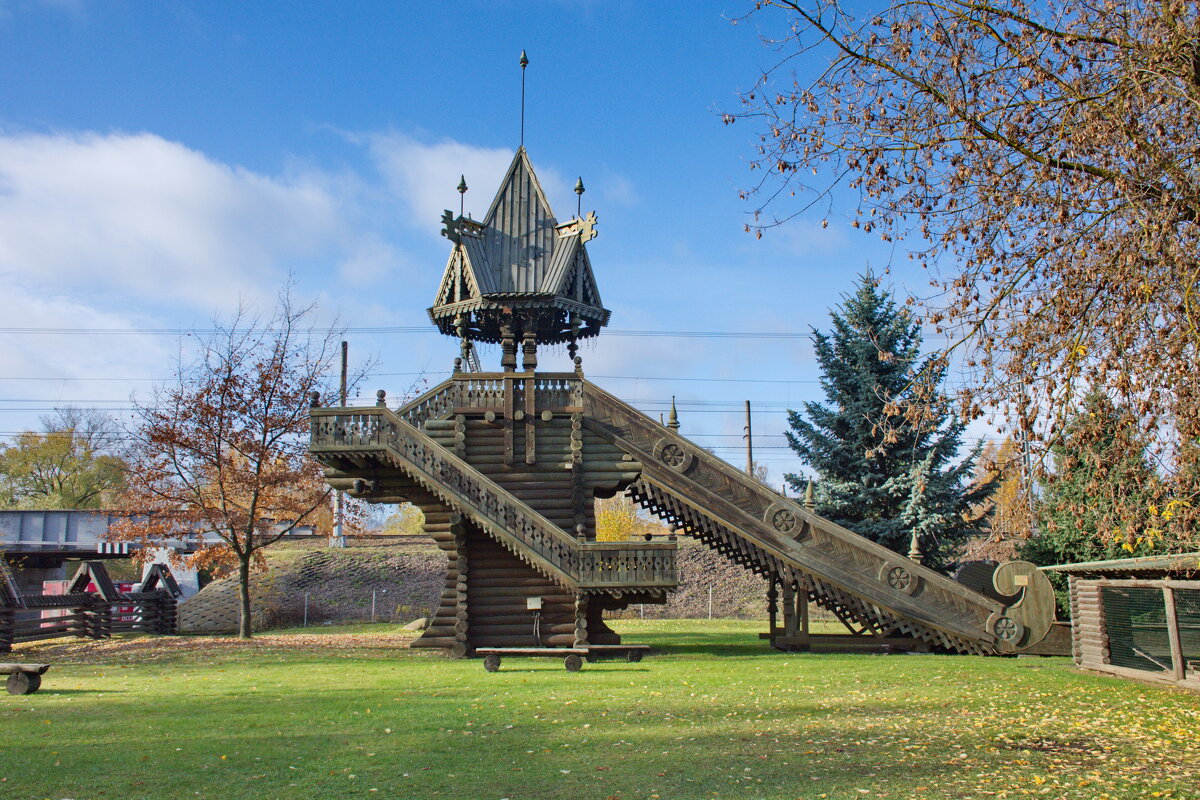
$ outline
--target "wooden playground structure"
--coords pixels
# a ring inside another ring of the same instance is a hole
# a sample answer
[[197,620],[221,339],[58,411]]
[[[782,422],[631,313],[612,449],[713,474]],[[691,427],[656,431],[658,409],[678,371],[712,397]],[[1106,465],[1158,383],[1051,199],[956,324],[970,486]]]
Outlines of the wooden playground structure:
[[[523,146],[517,152],[484,221],[442,215],[451,253],[429,317],[441,332],[459,338],[462,350],[448,379],[399,409],[388,408],[383,391],[373,407],[323,407],[315,395],[311,412],[311,453],[325,465],[329,485],[371,502],[413,502],[425,513],[426,529],[447,555],[448,567],[439,609],[415,646],[446,648],[455,656],[517,654],[517,649],[559,652],[569,669],[622,641],[604,622],[603,612],[641,603],[662,603],[676,583],[676,541],[596,541],[594,499],[622,492],[669,524],[676,534],[694,537],[767,580],[770,624],[764,635],[778,649],[804,650],[823,638],[807,630],[809,603],[827,609],[848,627],[843,639],[891,644],[897,648],[983,654],[1015,653],[1035,647],[1053,624],[1053,595],[1049,582],[1032,564],[1013,562],[973,574],[968,586],[921,565],[918,547],[907,558],[820,517],[802,502],[787,498],[682,436],[675,414],[663,425],[584,378],[578,340],[597,335],[608,321],[585,245],[596,236],[594,213],[559,223],[553,215]],[[557,373],[537,372],[537,345],[566,344],[575,370]],[[473,342],[500,344],[501,372],[480,372]]]
[[6,560],[0,554],[0,653],[10,652],[14,643],[69,637],[104,640],[116,633],[140,632],[164,635],[175,633],[177,600],[182,594],[168,567],[157,563],[151,567],[138,592],[119,592],[101,561],[82,562],[63,594],[32,594],[21,591],[11,573]]

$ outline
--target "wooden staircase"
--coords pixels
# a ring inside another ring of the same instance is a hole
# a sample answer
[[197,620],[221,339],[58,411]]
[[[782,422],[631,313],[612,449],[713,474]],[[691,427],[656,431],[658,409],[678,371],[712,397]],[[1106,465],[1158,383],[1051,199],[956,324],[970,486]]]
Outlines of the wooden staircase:
[[[448,555],[449,567],[441,604],[421,643],[465,654],[475,647],[525,644],[523,602],[530,596],[544,596],[547,641],[564,645],[613,640],[600,613],[635,602],[660,602],[676,583],[674,542],[596,542],[589,509],[593,494],[623,489],[648,510],[769,581],[772,644],[787,648],[810,601],[828,610],[859,638],[911,642],[919,648],[978,654],[1012,653],[1037,645],[1052,625],[1052,592],[1046,579],[1033,565],[1013,561],[995,570],[986,591],[959,583],[825,519],[766,486],[576,374],[459,373],[402,408],[312,408],[311,452],[325,464],[329,485],[376,502],[412,501],[426,513],[427,530]],[[783,627],[775,626],[776,602],[782,604]]]
[[[574,536],[566,530],[576,518],[572,496],[600,484],[625,485],[641,472],[620,449],[596,439],[594,451],[602,455],[591,474],[535,461],[504,466],[505,453],[523,452],[528,438],[531,452],[570,453],[583,448],[582,421],[565,417],[566,427],[540,417],[537,436],[484,420],[476,398],[463,393],[489,378],[446,383],[396,413],[384,408],[312,408],[310,451],[325,464],[329,485],[374,502],[412,501],[426,513],[427,530],[448,555],[449,567],[442,602],[421,644],[448,648],[460,656],[477,647],[532,644],[525,599],[536,596],[544,600],[542,627],[536,636],[548,645],[611,644],[614,636],[602,623],[601,610],[636,602],[662,602],[667,591],[677,585],[674,542],[598,542],[588,538],[588,524],[576,523]],[[553,386],[541,399],[566,407]],[[560,486],[562,474],[577,478]],[[468,421],[463,409],[480,418]]]
[[[586,428],[626,451],[643,465],[642,476],[628,489],[632,497],[644,507],[735,561],[771,580],[772,594],[783,593],[786,615],[799,613],[795,604],[806,599],[824,607],[861,635],[911,638],[933,649],[979,654],[1014,652],[1034,645],[1045,636],[1053,620],[1046,603],[1050,586],[1034,566],[1019,561],[1004,565],[994,574],[997,601],[827,520],[773,490],[589,382],[583,381]],[[772,639],[785,633],[773,628]]]

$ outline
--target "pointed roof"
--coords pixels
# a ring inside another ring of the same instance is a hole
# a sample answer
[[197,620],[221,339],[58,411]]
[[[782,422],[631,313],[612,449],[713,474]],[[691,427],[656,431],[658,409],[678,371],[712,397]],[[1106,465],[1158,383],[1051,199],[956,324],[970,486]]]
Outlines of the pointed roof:
[[568,317],[575,314],[582,326],[581,336],[594,335],[608,320],[609,312],[603,308],[584,243],[595,237],[595,215],[558,224],[524,147],[517,149],[483,222],[445,213],[443,234],[454,243],[430,317],[446,334],[455,336],[456,320],[468,315],[471,338],[494,342],[493,320],[484,325],[481,315],[486,310],[553,311],[548,322],[539,322],[538,339],[544,342],[567,340]]
[[485,231],[483,240],[486,248],[486,265],[473,264],[477,276],[483,267],[490,272],[491,293],[539,292],[555,250],[557,222],[523,147],[518,149],[484,220]]

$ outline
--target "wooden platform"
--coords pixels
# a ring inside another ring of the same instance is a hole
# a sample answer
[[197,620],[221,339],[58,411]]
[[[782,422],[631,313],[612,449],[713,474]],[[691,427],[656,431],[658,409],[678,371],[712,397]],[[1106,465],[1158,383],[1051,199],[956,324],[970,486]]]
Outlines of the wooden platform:
[[483,657],[485,670],[491,672],[498,671],[503,656],[563,658],[565,669],[573,672],[581,669],[583,660],[594,663],[605,658],[624,658],[630,662],[639,662],[650,649],[649,645],[631,644],[617,645],[588,645],[580,647],[490,647],[476,648],[475,654]]

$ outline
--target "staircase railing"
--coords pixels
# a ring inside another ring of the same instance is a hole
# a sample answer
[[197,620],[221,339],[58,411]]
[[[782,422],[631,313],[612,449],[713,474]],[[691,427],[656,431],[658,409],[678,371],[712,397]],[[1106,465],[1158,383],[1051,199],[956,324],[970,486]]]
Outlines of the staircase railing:
[[643,481],[657,483],[688,508],[688,515],[706,515],[761,552],[760,560],[790,566],[831,582],[868,602],[893,609],[904,617],[989,647],[1009,649],[1004,605],[819,516],[716,457],[617,398],[585,380],[584,393],[587,420],[599,424],[595,431],[636,450],[635,455],[644,462]]
[[[353,455],[357,457],[373,452],[382,455],[450,507],[467,516],[518,555],[561,583],[584,590],[651,588],[672,588],[677,584],[674,542],[590,542],[572,536],[386,407],[369,408],[315,408],[311,410],[311,450],[314,454]],[[425,409],[435,408],[436,404],[426,404]]]

